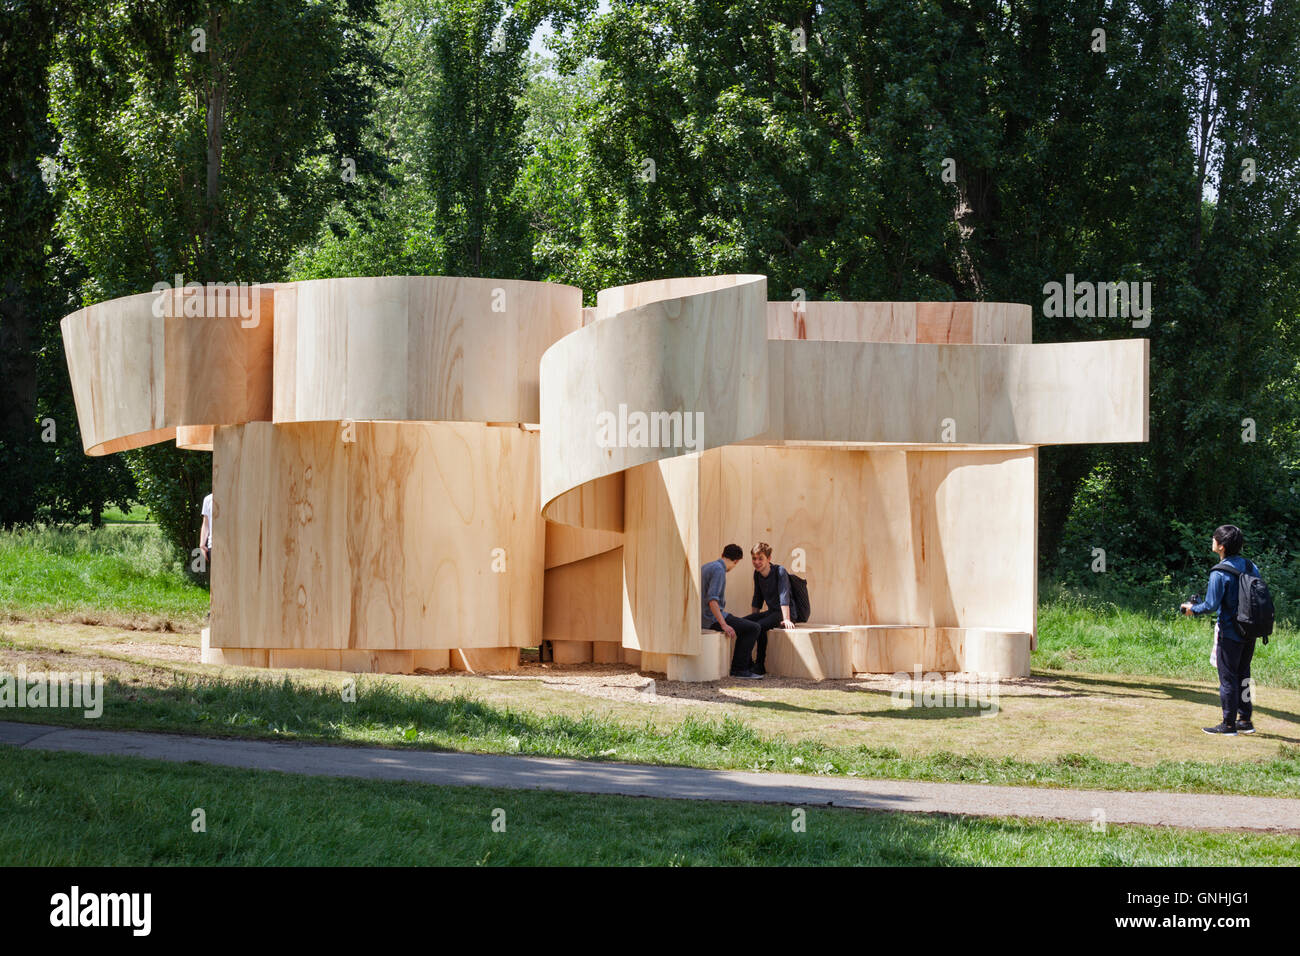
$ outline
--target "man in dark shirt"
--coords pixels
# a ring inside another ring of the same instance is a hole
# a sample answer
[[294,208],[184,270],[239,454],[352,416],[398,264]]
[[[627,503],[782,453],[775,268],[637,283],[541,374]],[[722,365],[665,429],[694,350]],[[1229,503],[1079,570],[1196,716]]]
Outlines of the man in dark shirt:
[[743,556],[743,551],[739,545],[732,543],[725,547],[720,558],[702,565],[702,628],[716,630],[735,640],[730,676],[742,679],[757,679],[761,676],[751,671],[750,664],[754,642],[758,634],[758,627],[750,621],[725,612],[725,595],[726,573],[734,567]]
[[[1184,614],[1195,615],[1218,610],[1218,640],[1217,663],[1223,719],[1218,726],[1203,729],[1207,734],[1230,735],[1254,733],[1251,676],[1250,669],[1256,642],[1255,637],[1243,638],[1237,627],[1236,618],[1238,607],[1238,575],[1222,570],[1211,571],[1204,602],[1193,605],[1190,601],[1180,606]],[[1239,554],[1244,540],[1241,530],[1231,524],[1217,528],[1212,538],[1212,551],[1237,571],[1259,576],[1257,567]]]
[[[794,627],[789,614],[792,601],[788,574],[783,567],[771,563],[772,548],[765,542],[760,542],[750,551],[755,572],[755,591],[751,602],[752,612],[744,619],[756,623],[759,629],[757,640],[756,661],[752,668],[753,672],[760,675],[765,674],[765,660],[769,630],[778,627]],[[765,604],[767,611],[761,610]]]

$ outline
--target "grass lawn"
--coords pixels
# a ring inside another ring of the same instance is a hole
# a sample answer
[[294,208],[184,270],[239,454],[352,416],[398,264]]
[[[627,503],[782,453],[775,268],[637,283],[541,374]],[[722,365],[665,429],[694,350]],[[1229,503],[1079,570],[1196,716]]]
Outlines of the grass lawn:
[[[1038,622],[1039,646],[1032,659],[1034,669],[1103,674],[1132,674],[1218,682],[1207,658],[1213,642],[1212,625],[1207,618],[1193,619],[1176,614],[1176,602],[1172,600],[1167,610],[1136,611],[1053,585],[1041,587]],[[1300,641],[1295,630],[1282,625],[1266,646],[1257,642],[1251,674],[1262,686],[1300,690]]]
[[[885,679],[815,683],[784,680],[697,685],[658,683],[655,698],[600,694],[600,673],[533,667],[508,675],[360,676],[356,703],[344,703],[340,693],[352,676],[327,672],[219,668],[198,663],[198,631],[207,607],[207,594],[166,563],[156,528],[127,524],[91,531],[22,531],[0,535],[0,610],[11,618],[0,626],[0,670],[101,670],[108,680],[103,727],[606,759],[711,767],[1070,787],[1300,795],[1300,641],[1287,629],[1255,656],[1257,735],[1225,739],[1205,736],[1199,728],[1217,721],[1217,680],[1206,659],[1211,636],[1204,622],[1122,608],[1057,588],[1044,587],[1034,677],[1002,685],[996,717],[966,707],[898,707]],[[65,711],[6,709],[0,719],[79,724],[83,718]]]
[[[757,686],[660,684],[655,702],[605,700],[572,690],[572,672],[535,667],[509,675],[384,676],[214,667],[198,664],[192,635],[150,635],[157,643],[142,646],[139,635],[83,626],[19,622],[0,631],[0,670],[104,671],[107,683],[104,715],[93,726],[247,737],[560,756],[707,767],[1069,787],[1300,795],[1300,692],[1269,689],[1262,697],[1255,736],[1223,739],[1199,733],[1216,700],[1212,686],[1164,679],[1057,674],[1037,677],[1021,686],[1020,696],[1003,696],[996,717],[965,708],[894,708],[889,692],[862,681],[821,684],[773,680]],[[5,709],[3,719],[87,725],[79,711]],[[343,691],[354,681],[355,701],[345,701]]]
[[[804,832],[794,832],[794,807],[714,803],[471,788],[445,788],[412,783],[342,780],[146,760],[0,748],[0,865],[612,865],[1100,865],[1107,866],[1278,865],[1298,862],[1295,837],[1125,826],[1094,833],[1090,825],[807,808]],[[206,833],[192,830],[196,808],[205,811]],[[493,820],[504,821],[505,832],[494,832]]]
[[137,503],[133,504],[129,512],[123,512],[120,508],[114,507],[105,509],[101,515],[101,520],[107,524],[119,524],[123,523],[140,524],[152,523],[152,516],[148,508]]
[[0,615],[20,618],[66,620],[159,630],[192,630],[201,627],[208,610],[208,591],[188,580],[181,572],[155,525],[138,523],[135,510],[118,523],[107,523],[99,529],[34,528],[0,531]]

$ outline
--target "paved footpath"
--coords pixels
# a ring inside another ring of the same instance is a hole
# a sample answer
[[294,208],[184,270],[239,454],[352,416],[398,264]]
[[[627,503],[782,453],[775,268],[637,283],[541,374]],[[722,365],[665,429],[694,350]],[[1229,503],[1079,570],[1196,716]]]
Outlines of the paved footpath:
[[1300,799],[1228,795],[1078,790],[711,770],[534,757],[486,755],[279,742],[220,739],[154,733],[80,729],[0,721],[0,744],[28,749],[131,756],[321,776],[413,781],[425,784],[543,790],[680,799],[766,803],[981,816],[1020,817],[1127,824],[1300,833]]

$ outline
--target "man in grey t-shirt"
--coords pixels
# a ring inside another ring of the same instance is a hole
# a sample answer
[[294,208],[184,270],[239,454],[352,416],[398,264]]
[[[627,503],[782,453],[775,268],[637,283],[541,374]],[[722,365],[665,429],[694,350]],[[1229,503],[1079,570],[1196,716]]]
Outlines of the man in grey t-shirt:
[[743,556],[743,550],[735,543],[726,545],[720,558],[702,565],[702,626],[706,629],[718,630],[735,640],[730,675],[735,678],[746,679],[759,679],[761,675],[753,673],[750,668],[751,655],[760,629],[754,622],[725,613],[725,595],[726,573],[737,564]]

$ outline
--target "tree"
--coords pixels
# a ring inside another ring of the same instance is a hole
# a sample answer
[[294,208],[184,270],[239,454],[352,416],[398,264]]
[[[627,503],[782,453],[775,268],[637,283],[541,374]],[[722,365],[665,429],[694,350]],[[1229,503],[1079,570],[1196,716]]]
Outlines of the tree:
[[122,461],[87,459],[82,453],[66,368],[60,364],[63,350],[57,320],[71,308],[77,280],[54,232],[61,173],[53,159],[56,139],[49,117],[49,68],[57,25],[66,5],[47,1],[9,3],[0,22],[0,83],[7,92],[0,104],[0,177],[4,181],[0,194],[0,471],[6,478],[6,493],[0,503],[0,527],[40,520],[99,522],[104,504],[128,499],[134,489]]
[[[374,0],[252,0],[222,3],[166,0],[118,5],[82,4],[59,32],[51,83],[51,113],[60,138],[58,158],[68,182],[57,230],[86,272],[82,298],[89,303],[140,291],[180,274],[188,281],[273,281],[280,278],[296,246],[313,235],[330,203],[362,209],[388,177],[369,135],[372,106],[390,71],[373,53],[368,25],[376,13]],[[162,448],[130,453],[141,494],[178,550],[188,554],[201,496],[210,485],[210,462],[204,455]]]
[[343,275],[428,274],[538,278],[539,272],[533,261],[528,202],[530,195],[521,188],[521,175],[532,142],[526,133],[530,40],[545,19],[569,14],[565,0],[540,0],[508,6],[503,0],[394,0],[384,7],[384,25],[374,40],[375,53],[389,58],[400,80],[378,103],[379,128],[389,134],[380,146],[392,162],[399,182],[360,216],[336,209],[315,243],[301,251],[293,272],[298,279]]
[[[1045,564],[1076,563],[1088,556],[1060,552],[1078,495],[1089,475],[1114,486],[1069,539],[1101,537],[1134,565],[1166,566],[1179,519],[1209,524],[1235,513],[1260,528],[1280,551],[1296,550],[1295,395],[1300,108],[1295,96],[1299,13],[1295,4],[1129,0],[1099,6],[1059,0],[888,3],[625,0],[577,29],[563,49],[566,70],[595,63],[599,90],[581,109],[584,134],[577,161],[582,222],[557,239],[561,278],[597,287],[658,276],[738,271],[766,273],[773,299],[803,288],[810,299],[982,299],[1034,303],[1036,341],[1147,336],[1152,340],[1150,444],[1046,449],[1041,459],[1041,551]],[[1046,284],[1072,274],[1089,281],[1152,283],[1151,326],[1135,331],[1129,317],[1042,315]],[[1239,441],[1244,419],[1253,416],[1268,426],[1254,447]],[[1248,184],[1237,174],[1248,157],[1269,173]]]

